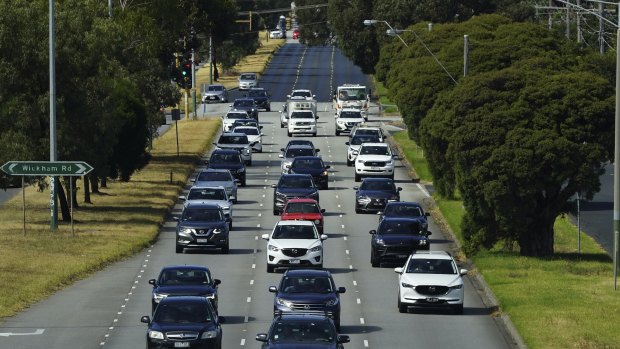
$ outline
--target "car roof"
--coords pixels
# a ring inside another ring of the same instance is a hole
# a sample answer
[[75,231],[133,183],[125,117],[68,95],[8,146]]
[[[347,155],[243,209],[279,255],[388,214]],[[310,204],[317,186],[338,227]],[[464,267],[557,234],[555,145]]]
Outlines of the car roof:
[[254,102],[254,99],[253,98],[243,97],[242,98],[238,98],[234,100],[234,102],[241,101],[250,101]]
[[384,222],[389,223],[419,223],[419,217],[399,216],[386,216],[381,220],[380,224]]
[[309,198],[292,198],[287,201],[287,205],[291,203],[314,203],[318,205],[319,204],[316,200]]
[[322,160],[322,158],[318,156],[298,156],[294,158],[294,162],[296,160],[311,160],[315,159]]
[[225,136],[247,136],[246,134],[242,133],[226,132],[225,132],[220,135]]
[[212,209],[216,209],[221,210],[221,206],[215,203],[205,202],[191,202],[191,201],[186,204],[185,208],[195,208]]
[[209,268],[205,266],[199,265],[170,265],[162,267],[162,271],[170,270],[174,269],[175,270],[198,270],[209,271]]
[[287,177],[300,177],[307,178],[311,178],[313,177],[309,174],[283,174],[279,177],[282,178]]
[[368,181],[369,182],[379,182],[377,181],[385,182],[389,182],[394,183],[394,182],[391,178],[375,177],[366,177],[368,178],[364,178],[363,181],[364,182]]
[[289,269],[282,275],[285,276],[326,276],[330,277],[331,275],[330,271],[322,269]]
[[262,87],[254,87],[249,89],[251,91],[266,91],[266,89]]
[[223,84],[210,84],[207,86],[218,86],[225,87]]
[[238,129],[245,129],[243,128],[252,129],[259,129],[259,127],[250,125],[240,125],[242,126],[237,126],[234,128],[235,130]]
[[452,260],[453,258],[449,252],[445,251],[417,251],[410,255],[410,259],[441,259]]
[[209,299],[203,296],[175,296],[173,297],[164,297],[160,302],[160,304],[165,303],[191,303],[189,302],[196,303],[210,303]]
[[226,189],[222,186],[193,186],[188,190],[197,189],[215,189],[224,190]]
[[304,220],[285,220],[281,221],[276,222],[276,226],[280,225],[304,225],[313,226],[314,224],[313,222]]
[[202,170],[198,173],[207,172],[226,172],[230,174],[230,170],[226,169],[221,169],[207,168]]
[[398,202],[392,201],[394,202],[388,202],[387,205],[390,206],[407,206],[422,207],[421,204],[420,204],[416,202],[402,201]]
[[289,149],[314,149],[314,147],[308,144],[293,144],[286,148]]
[[361,110],[360,109],[350,108],[343,108],[338,112],[345,112],[343,111],[352,112],[356,112],[361,113]]
[[211,153],[213,154],[217,153],[218,154],[239,154],[241,153],[237,150],[231,149],[216,149]]
[[323,315],[313,314],[291,313],[285,313],[278,315],[274,318],[274,321],[284,321],[288,320],[295,321],[325,321],[330,319],[327,316]]
[[384,143],[362,143],[362,146],[375,146],[388,147],[388,144]]

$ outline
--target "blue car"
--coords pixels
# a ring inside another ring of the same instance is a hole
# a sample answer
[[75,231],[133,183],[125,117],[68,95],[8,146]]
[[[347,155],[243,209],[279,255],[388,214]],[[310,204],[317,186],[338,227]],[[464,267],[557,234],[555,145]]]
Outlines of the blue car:
[[408,258],[416,250],[430,250],[430,241],[428,237],[432,233],[422,229],[420,221],[415,218],[391,217],[387,217],[381,220],[377,229],[368,231],[371,235],[371,265],[378,268],[382,262],[389,262],[400,263]]
[[152,311],[154,312],[161,300],[169,296],[188,295],[202,296],[210,299],[215,309],[217,310],[218,304],[217,286],[222,282],[218,279],[213,279],[210,271],[207,267],[192,265],[173,265],[162,268],[157,279],[150,279],[149,284],[153,285],[152,294]]
[[263,342],[261,349],[299,349],[303,348],[322,349],[343,349],[343,343],[347,343],[351,340],[348,335],[339,335],[331,319],[323,315],[293,314],[284,314],[276,316],[273,321],[268,333],[258,333],[255,340]]
[[217,149],[212,152],[209,160],[207,162],[207,169],[222,169],[229,170],[233,177],[239,182],[241,186],[246,186],[246,168],[244,160],[243,160],[239,151],[231,149]]
[[319,202],[319,191],[309,174],[283,174],[280,178],[277,184],[271,185],[274,189],[273,201],[273,211],[274,215],[279,215],[290,198],[310,198]]
[[148,324],[146,336],[146,349],[170,348],[188,348],[221,349],[222,345],[222,329],[220,324],[224,322],[224,318],[218,316],[208,298],[197,296],[177,296],[164,298],[156,309],[152,319],[148,316],[141,316],[141,322]]
[[220,249],[222,253],[228,254],[229,250],[229,224],[222,209],[218,204],[212,203],[190,202],[184,206],[181,216],[174,219],[178,221],[176,231],[176,253],[182,253],[185,248],[206,249]]
[[343,287],[336,288],[334,281],[330,272],[326,270],[304,269],[291,270],[285,271],[278,287],[274,286],[269,286],[269,291],[275,293],[274,302],[274,317],[280,314],[291,313],[310,314],[327,315],[332,319],[338,331],[340,330],[340,315],[341,311],[340,300],[340,294],[345,293],[346,289]]
[[240,111],[246,111],[250,116],[258,121],[259,120],[258,113],[259,115],[258,106],[252,98],[238,98],[232,103],[234,104],[229,105],[233,110]]
[[378,212],[383,211],[388,203],[394,201],[400,201],[400,195],[401,187],[396,187],[393,180],[388,178],[374,178],[365,178],[360,186],[352,187],[356,190],[355,199],[355,209],[356,213],[371,212]]
[[328,169],[332,167],[325,165],[322,159],[317,156],[299,156],[294,158],[288,169],[289,173],[294,174],[310,174],[312,177],[316,185],[321,189],[328,189],[329,178]]
[[420,204],[415,202],[388,202],[384,210],[380,214],[379,222],[383,219],[387,217],[394,217],[411,218],[416,219],[420,222],[422,230],[427,231],[428,229],[428,221],[427,217],[431,215],[424,210]]

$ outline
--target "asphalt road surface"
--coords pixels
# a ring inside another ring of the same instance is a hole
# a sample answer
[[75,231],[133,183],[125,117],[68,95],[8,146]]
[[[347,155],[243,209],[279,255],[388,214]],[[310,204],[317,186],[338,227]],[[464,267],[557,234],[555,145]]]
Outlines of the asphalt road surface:
[[[163,266],[174,264],[201,264],[211,268],[213,276],[222,280],[219,290],[219,311],[226,319],[223,329],[223,348],[260,348],[260,343],[254,340],[255,334],[267,331],[272,321],[273,294],[268,292],[268,286],[277,284],[282,275],[266,273],[266,243],[259,235],[269,232],[278,220],[272,213],[273,189],[269,186],[279,178],[279,150],[288,140],[285,130],[280,128],[277,110],[292,88],[308,88],[314,91],[319,101],[319,136],[310,138],[320,150],[323,158],[330,166],[330,188],[320,192],[320,205],[326,209],[325,231],[329,236],[324,245],[325,267],[333,273],[337,286],[344,286],[348,290],[342,296],[342,333],[352,336],[347,348],[421,348],[498,349],[510,347],[502,329],[493,318],[469,280],[465,280],[466,299],[464,315],[455,315],[448,311],[428,310],[401,315],[397,308],[397,276],[392,270],[395,265],[372,268],[369,261],[370,237],[368,231],[377,227],[378,217],[371,214],[355,214],[353,207],[354,193],[353,169],[345,163],[347,135],[335,137],[330,94],[335,85],[346,82],[366,82],[366,77],[333,47],[306,47],[292,42],[286,45],[274,56],[260,84],[272,91],[272,112],[261,112],[260,118],[264,134],[264,153],[254,153],[253,164],[248,170],[248,186],[239,190],[239,203],[235,206],[230,255],[201,252],[175,253],[175,222],[168,216],[157,243],[131,258],[113,265],[87,279],[80,281],[4,322],[0,327],[0,348],[14,349],[97,348],[141,348],[145,346],[146,325],[140,322],[140,315],[150,315],[150,286],[147,281],[156,277]],[[422,202],[428,195],[423,188],[410,180],[402,164],[397,169],[395,179],[402,188],[402,200]],[[431,218],[429,229],[433,232],[431,250],[446,250],[450,243]],[[223,113],[228,105],[207,105],[209,114]],[[178,215],[183,205],[177,204],[171,215]]]

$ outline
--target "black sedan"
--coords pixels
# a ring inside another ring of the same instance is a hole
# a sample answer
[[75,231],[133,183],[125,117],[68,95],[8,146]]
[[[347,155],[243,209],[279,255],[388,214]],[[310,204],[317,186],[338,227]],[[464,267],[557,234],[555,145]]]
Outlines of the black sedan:
[[325,165],[321,158],[317,156],[299,156],[294,158],[289,168],[289,173],[294,174],[310,174],[312,177],[316,185],[321,189],[328,189],[329,176],[327,171],[330,167],[329,165]]
[[393,180],[388,178],[365,178],[359,187],[355,186],[356,193],[355,198],[355,209],[356,213],[369,212],[378,212],[384,210],[388,202],[396,201],[400,201],[400,195],[401,187],[396,187]]
[[246,111],[250,116],[258,121],[258,107],[253,99],[249,98],[238,98],[232,103],[234,104],[229,105],[233,110],[244,111]]
[[280,178],[277,184],[271,185],[274,189],[273,215],[279,215],[290,198],[310,198],[319,201],[319,191],[309,174],[283,174]]
[[175,218],[178,222],[176,232],[176,253],[182,253],[185,248],[210,249],[220,249],[222,253],[227,254],[229,251],[229,224],[222,209],[218,204],[210,203],[194,203],[190,202],[185,205],[180,218]]
[[263,88],[251,88],[247,93],[246,97],[254,100],[258,108],[264,109],[267,111],[271,111],[270,103],[271,103],[270,99],[270,95],[268,91]]
[[224,322],[223,318],[218,316],[211,303],[207,298],[196,296],[177,296],[164,298],[156,309],[152,319],[148,316],[141,316],[141,322],[148,324],[148,329],[146,335],[146,349],[173,348],[188,348],[221,349],[222,345],[222,329],[220,323]]
[[419,220],[414,218],[390,217],[385,217],[379,224],[378,229],[368,231],[372,235],[371,242],[371,266],[378,267],[383,261],[394,262],[400,262],[407,259],[412,252],[418,250],[430,250],[430,242],[428,238],[431,233],[422,229]]
[[222,282],[218,279],[213,279],[210,271],[207,267],[192,265],[173,265],[162,268],[157,279],[150,279],[149,284],[153,285],[152,296],[152,310],[154,311],[161,300],[169,296],[186,295],[193,295],[209,298],[217,311],[218,301],[217,287]]

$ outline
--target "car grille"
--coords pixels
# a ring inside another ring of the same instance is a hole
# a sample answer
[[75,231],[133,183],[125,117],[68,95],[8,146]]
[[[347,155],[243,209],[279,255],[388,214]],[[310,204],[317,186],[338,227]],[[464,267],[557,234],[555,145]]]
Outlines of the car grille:
[[385,162],[373,161],[366,161],[365,164],[367,166],[381,167],[385,166]]
[[282,253],[286,256],[291,257],[298,257],[306,255],[307,249],[299,248],[288,248],[286,249],[282,249]]
[[376,253],[380,256],[384,257],[399,256],[406,257],[410,255],[414,251],[414,247],[410,245],[400,245],[396,246],[380,246],[376,248]]
[[208,236],[212,234],[213,229],[195,229],[195,235],[198,236]]
[[319,311],[321,310],[325,307],[324,303],[292,303],[290,307],[292,310],[299,311]]
[[446,294],[448,292],[449,288],[445,286],[440,286],[427,285],[423,286],[419,286],[415,287],[415,291],[419,294],[423,295],[434,296]]
[[198,332],[166,332],[166,337],[171,340],[179,341],[184,340],[197,340],[199,335]]
[[382,204],[382,205],[386,205],[387,201],[387,199],[381,199],[375,198],[371,198],[371,203]]
[[308,126],[312,124],[309,122],[297,122],[293,125],[298,126]]
[[346,122],[347,129],[348,127],[349,129],[352,128],[358,124],[358,122]]

